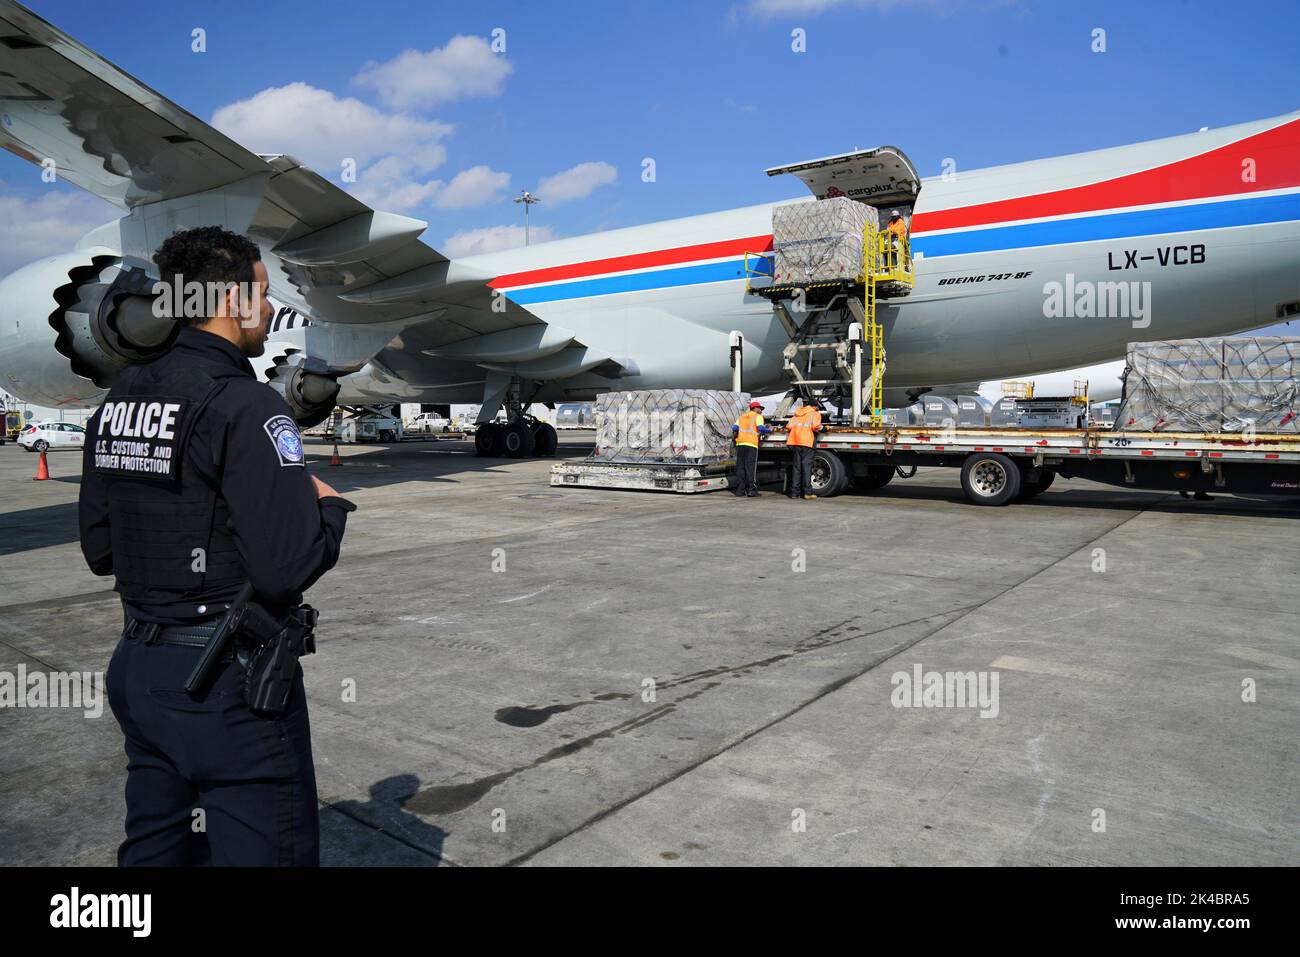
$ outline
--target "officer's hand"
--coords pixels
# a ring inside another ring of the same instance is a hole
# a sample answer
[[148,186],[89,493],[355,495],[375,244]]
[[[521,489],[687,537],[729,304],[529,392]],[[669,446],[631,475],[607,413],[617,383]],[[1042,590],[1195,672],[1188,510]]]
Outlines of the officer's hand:
[[313,482],[316,494],[318,500],[322,498],[331,496],[338,497],[339,493],[333,488],[314,475],[310,475]]

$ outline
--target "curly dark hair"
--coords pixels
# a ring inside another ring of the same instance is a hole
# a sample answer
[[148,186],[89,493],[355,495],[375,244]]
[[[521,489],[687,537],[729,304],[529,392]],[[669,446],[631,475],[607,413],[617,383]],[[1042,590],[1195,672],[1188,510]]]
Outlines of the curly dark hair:
[[[258,246],[244,237],[218,226],[206,226],[177,231],[163,242],[154,254],[154,260],[159,269],[161,281],[179,289],[188,283],[252,283],[254,279],[253,265],[261,260]],[[207,316],[183,316],[179,310],[174,318],[183,325],[203,322]]]

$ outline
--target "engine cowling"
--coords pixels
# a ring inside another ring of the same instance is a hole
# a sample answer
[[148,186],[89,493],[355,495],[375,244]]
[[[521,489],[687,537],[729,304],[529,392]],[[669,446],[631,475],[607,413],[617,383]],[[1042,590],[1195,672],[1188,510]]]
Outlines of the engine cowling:
[[[309,357],[299,348],[268,342],[266,354],[254,363],[260,377],[283,395],[297,423],[303,428],[310,428],[323,422],[334,410],[340,387],[337,376],[329,372],[326,364],[321,359]],[[259,361],[265,363],[265,368],[259,367]]]
[[88,407],[96,404],[124,369],[157,356],[169,347],[178,329],[173,320],[153,315],[153,282],[142,270],[124,268],[121,257],[111,249],[96,247],[39,260],[0,280],[0,380],[8,391],[26,401],[50,407]]

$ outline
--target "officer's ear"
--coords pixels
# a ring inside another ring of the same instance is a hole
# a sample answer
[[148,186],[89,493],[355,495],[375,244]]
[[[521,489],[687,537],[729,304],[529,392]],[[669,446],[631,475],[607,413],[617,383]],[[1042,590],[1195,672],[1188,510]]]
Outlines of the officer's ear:
[[239,283],[228,282],[224,283],[220,299],[218,317],[225,318],[240,318],[241,298]]

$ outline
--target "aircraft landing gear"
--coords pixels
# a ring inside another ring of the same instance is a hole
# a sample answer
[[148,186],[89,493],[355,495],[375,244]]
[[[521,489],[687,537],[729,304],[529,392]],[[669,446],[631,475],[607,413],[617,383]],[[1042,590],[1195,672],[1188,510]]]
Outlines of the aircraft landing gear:
[[555,455],[558,448],[558,435],[554,427],[548,423],[539,421],[533,425],[534,447],[534,455],[538,457],[550,457]]
[[485,402],[482,412],[493,416],[503,405],[506,410],[508,422],[493,420],[479,424],[475,437],[476,454],[481,457],[510,457],[514,458],[547,457],[554,455],[558,447],[558,435],[553,426],[527,413],[531,398],[537,394],[540,384],[526,400],[523,395],[523,382],[513,377],[508,383],[500,383],[493,405]]
[[522,417],[511,423],[493,422],[481,424],[475,435],[475,451],[479,457],[502,457],[521,458],[554,456],[558,447],[558,435],[551,424],[529,417]]

